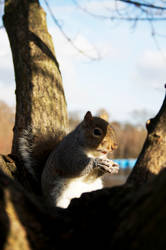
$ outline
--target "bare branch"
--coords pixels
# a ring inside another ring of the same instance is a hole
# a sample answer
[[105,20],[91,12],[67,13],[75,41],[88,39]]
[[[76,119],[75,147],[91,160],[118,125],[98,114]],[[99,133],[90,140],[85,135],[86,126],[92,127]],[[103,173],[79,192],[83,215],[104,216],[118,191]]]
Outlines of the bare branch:
[[158,41],[156,35],[157,37],[157,34],[154,27],[152,22],[149,22],[151,29],[151,34],[155,45],[157,50],[158,50],[164,62],[166,63],[166,57],[161,48]]
[[91,12],[86,8],[82,6],[75,0],[73,0],[73,2],[77,7],[78,8],[89,15],[96,18],[106,19],[110,19],[110,16],[108,16],[97,14]]
[[155,5],[141,2],[129,0],[117,0],[115,1],[125,2],[125,3],[134,5],[139,8],[140,7],[142,6],[148,8],[157,9],[162,10],[166,10],[166,7]]
[[76,46],[72,39],[67,35],[63,29],[61,24],[59,22],[55,17],[53,12],[49,5],[47,0],[44,0],[45,3],[49,12],[51,17],[55,24],[58,28],[67,41],[69,42],[74,49],[84,56],[90,59],[91,60],[100,60],[101,58],[101,56],[97,50],[95,50],[96,54],[96,57],[91,56],[86,53],[82,50]]
[[141,18],[139,17],[134,17],[136,18],[132,17],[110,17],[111,20],[115,20],[130,21],[149,21],[153,22],[154,21],[166,21],[166,18],[160,18],[146,17]]
[[[78,2],[79,1],[73,0],[73,3],[81,10],[91,16],[95,18],[106,19],[110,20],[111,21],[117,20],[118,21],[127,21],[131,22],[144,21],[162,21],[166,21],[166,17],[153,17],[155,16],[149,17],[147,14],[146,17],[139,17],[141,16],[134,17],[130,17],[125,15],[121,15],[121,13],[119,11],[118,7],[116,7],[116,13],[118,13],[118,15],[111,15],[107,16],[107,15],[96,14],[90,11],[85,7],[81,6]],[[142,8],[142,5],[139,6],[140,10],[143,12],[147,12]],[[127,3],[127,0],[116,0],[115,3],[118,1],[124,2],[123,1]],[[135,3],[135,6],[139,7],[137,6],[139,5],[136,5],[137,2],[133,2],[132,4],[133,4]],[[165,9],[166,11],[166,8]]]

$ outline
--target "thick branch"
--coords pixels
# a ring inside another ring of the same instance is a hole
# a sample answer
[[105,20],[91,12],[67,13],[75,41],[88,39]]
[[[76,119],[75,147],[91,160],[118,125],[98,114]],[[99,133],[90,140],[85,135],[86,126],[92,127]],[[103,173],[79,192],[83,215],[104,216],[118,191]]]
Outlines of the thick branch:
[[157,174],[161,171],[160,170],[166,167],[166,96],[163,103],[163,104],[158,114],[152,119],[147,122],[147,127],[148,133],[147,138],[134,168],[130,176],[129,177],[127,182],[131,184],[131,183],[135,185],[140,185],[145,182],[152,178],[150,177]]
[[88,248],[107,249],[117,250],[118,249],[154,249],[162,250],[166,242],[165,236],[166,216],[165,212],[166,206],[166,196],[165,192],[166,184],[166,172],[165,170],[151,182],[140,189],[135,189],[127,186],[123,186],[94,192],[83,195],[80,199],[76,199],[72,201],[70,206],[67,210],[59,209],[50,210],[44,206],[43,201],[37,201],[36,197],[28,194],[16,183],[0,172],[0,247],[5,250],[12,249],[20,250],[25,249],[60,249],[67,248],[78,249],[78,244],[80,244],[82,249]]

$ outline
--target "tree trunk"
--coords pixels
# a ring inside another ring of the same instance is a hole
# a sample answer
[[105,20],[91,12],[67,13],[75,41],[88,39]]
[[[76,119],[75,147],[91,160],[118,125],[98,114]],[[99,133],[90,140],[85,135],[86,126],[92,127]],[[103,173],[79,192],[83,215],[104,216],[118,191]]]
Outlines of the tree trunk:
[[127,183],[129,183],[138,186],[150,180],[152,176],[153,176],[159,173],[161,169],[163,169],[166,165],[166,96],[160,110],[158,114],[152,119],[148,120],[146,125],[148,131],[147,138],[145,142],[141,153],[140,154],[135,166],[132,172],[127,181]]
[[[63,88],[61,75],[55,54],[51,37],[47,30],[46,19],[45,13],[39,4],[39,0],[7,0],[5,4],[4,25],[7,31],[12,51],[16,83],[16,117],[14,129],[14,134],[12,154],[17,156],[19,159],[20,153],[18,149],[19,139],[23,130],[31,128],[32,137],[41,145],[40,137],[42,141],[47,140],[48,135],[52,134],[55,139],[59,140],[59,134],[63,134],[68,126],[68,122],[65,97]],[[57,134],[59,130],[61,133]]]

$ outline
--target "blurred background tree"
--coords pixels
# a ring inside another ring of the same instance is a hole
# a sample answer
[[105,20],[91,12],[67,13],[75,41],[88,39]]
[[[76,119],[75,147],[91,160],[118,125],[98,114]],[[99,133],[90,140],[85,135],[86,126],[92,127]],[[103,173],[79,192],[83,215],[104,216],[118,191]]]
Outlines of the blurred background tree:
[[14,109],[13,109],[7,105],[7,104],[2,101],[0,101],[0,151],[2,154],[6,154],[10,152],[11,151],[12,139],[13,134],[12,131],[14,124],[14,117],[15,117],[14,113]]
[[[138,154],[140,153],[141,149],[146,137],[146,131],[144,126],[139,124],[134,125],[129,123],[123,123],[125,124],[120,123],[117,121],[110,121],[109,115],[108,111],[102,108],[96,113],[97,116],[101,116],[105,119],[107,119],[111,123],[114,128],[116,132],[118,137],[119,145],[118,149],[110,156],[113,158],[137,158]],[[2,101],[0,101],[0,151],[4,154],[10,153],[12,141],[12,131],[14,124],[14,119],[15,115],[14,112],[14,108],[9,107],[7,104]],[[69,115],[69,122],[70,130],[74,129],[80,122],[82,118],[80,117],[79,113],[75,111],[76,112],[70,112]]]

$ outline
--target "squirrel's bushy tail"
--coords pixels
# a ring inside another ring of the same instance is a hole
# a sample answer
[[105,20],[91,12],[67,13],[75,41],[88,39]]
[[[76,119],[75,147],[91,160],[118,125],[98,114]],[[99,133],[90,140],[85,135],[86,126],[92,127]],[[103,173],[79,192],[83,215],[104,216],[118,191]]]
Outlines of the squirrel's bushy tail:
[[21,155],[25,167],[30,174],[37,178],[40,178],[42,172],[45,164],[48,157],[51,152],[57,145],[66,134],[66,132],[64,131],[57,131],[53,133],[54,132],[47,132],[47,134],[43,135],[40,134],[42,133],[36,133],[36,135],[33,134],[32,129],[30,126],[25,130],[23,130],[23,131],[20,138],[19,139],[19,151]]
[[33,139],[32,128],[30,127],[28,127],[28,129],[22,131],[22,134],[20,138],[19,139],[19,149],[22,159],[24,163],[24,165],[28,171],[28,172],[34,176],[35,176],[35,172],[33,166],[34,168],[35,163],[35,159],[33,159]]

